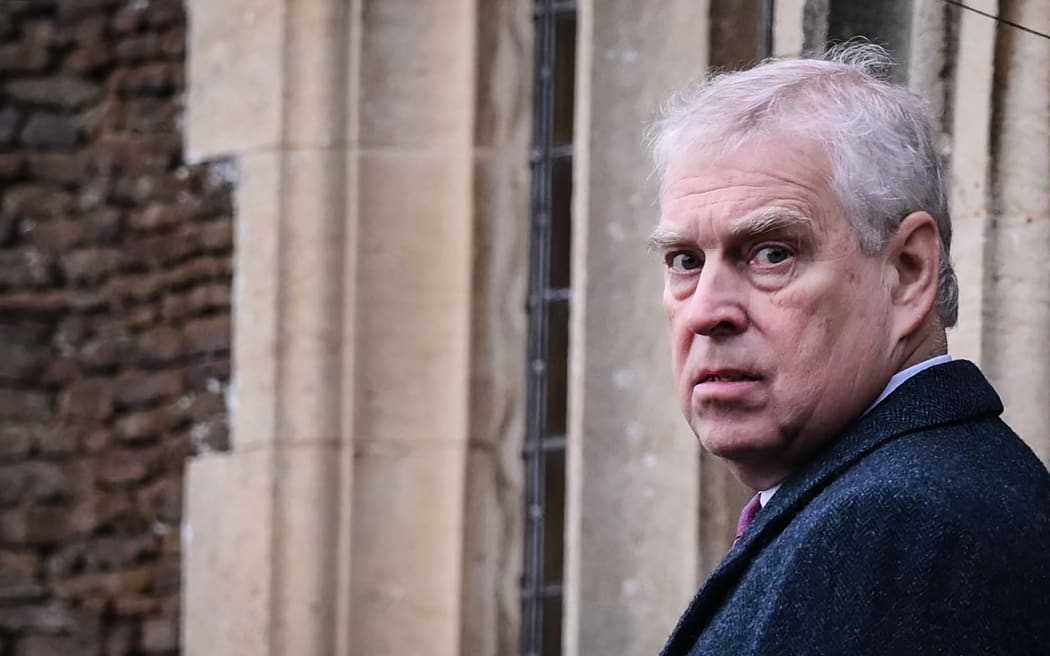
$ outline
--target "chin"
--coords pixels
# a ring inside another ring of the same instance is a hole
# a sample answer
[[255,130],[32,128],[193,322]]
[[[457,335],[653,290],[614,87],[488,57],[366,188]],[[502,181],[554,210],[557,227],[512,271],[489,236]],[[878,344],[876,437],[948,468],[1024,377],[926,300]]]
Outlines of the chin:
[[717,438],[712,436],[699,438],[702,446],[710,453],[726,463],[734,476],[745,486],[756,491],[771,488],[783,480],[791,468],[785,452],[785,445],[769,439],[769,433],[763,433],[761,437],[755,434],[740,434],[727,439],[724,433]]
[[790,472],[786,470],[774,467],[763,467],[753,463],[741,463],[730,461],[726,461],[727,466],[735,478],[746,487],[756,492],[773,488],[784,480]]
[[765,459],[782,450],[784,446],[779,442],[777,430],[768,428],[716,425],[712,426],[694,424],[694,430],[702,446],[713,455],[731,461],[747,461],[757,459]]

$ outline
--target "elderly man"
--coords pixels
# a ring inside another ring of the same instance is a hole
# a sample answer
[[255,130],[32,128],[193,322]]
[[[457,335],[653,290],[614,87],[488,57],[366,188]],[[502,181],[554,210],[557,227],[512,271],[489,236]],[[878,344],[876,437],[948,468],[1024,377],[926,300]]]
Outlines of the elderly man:
[[650,241],[666,265],[664,304],[670,322],[674,371],[685,417],[705,448],[726,461],[741,481],[758,492],[741,517],[738,540],[681,618],[665,648],[664,655],[1050,654],[1050,475],[1026,445],[999,419],[1002,403],[976,366],[947,356],[945,330],[957,321],[957,283],[948,257],[951,232],[944,174],[922,102],[906,89],[878,79],[889,60],[878,46],[855,45],[835,49],[820,59],[773,61],[744,72],[719,75],[676,99],[653,129],[654,154],[661,177],[660,222]]

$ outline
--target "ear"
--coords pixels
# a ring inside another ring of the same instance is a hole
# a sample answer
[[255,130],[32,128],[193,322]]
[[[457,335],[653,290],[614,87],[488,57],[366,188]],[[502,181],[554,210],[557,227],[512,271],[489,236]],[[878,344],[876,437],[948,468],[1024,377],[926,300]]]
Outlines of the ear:
[[933,218],[926,211],[917,211],[905,217],[888,245],[887,263],[893,270],[891,297],[894,317],[893,322],[897,339],[909,336],[919,329],[934,309],[938,292],[941,246],[939,231]]

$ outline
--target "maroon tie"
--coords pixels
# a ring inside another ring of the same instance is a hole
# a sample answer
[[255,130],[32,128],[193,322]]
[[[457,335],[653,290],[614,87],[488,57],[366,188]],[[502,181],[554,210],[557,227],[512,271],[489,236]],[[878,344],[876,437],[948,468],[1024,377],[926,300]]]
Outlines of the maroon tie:
[[736,536],[734,540],[734,545],[739,541],[753,521],[761,508],[761,502],[760,495],[756,494],[744,507],[741,512],[737,527]]

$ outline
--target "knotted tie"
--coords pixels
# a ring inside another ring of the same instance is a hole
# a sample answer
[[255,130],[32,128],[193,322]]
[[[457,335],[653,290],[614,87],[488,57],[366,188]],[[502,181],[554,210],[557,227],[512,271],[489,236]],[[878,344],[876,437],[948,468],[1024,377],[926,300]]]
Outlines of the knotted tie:
[[735,545],[742,537],[757,515],[762,506],[761,505],[760,495],[756,494],[743,508],[738,522],[736,534],[733,544]]

